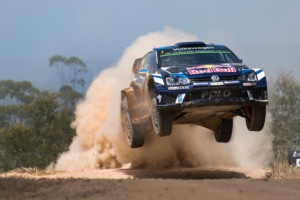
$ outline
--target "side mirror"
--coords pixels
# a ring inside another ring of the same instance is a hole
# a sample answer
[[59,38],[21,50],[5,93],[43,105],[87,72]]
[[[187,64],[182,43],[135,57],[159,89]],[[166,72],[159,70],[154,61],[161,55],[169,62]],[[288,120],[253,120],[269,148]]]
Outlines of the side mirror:
[[139,58],[135,60],[132,67],[132,72],[134,73],[138,73],[139,71],[140,66],[142,59],[143,58]]
[[240,62],[243,63],[243,59],[240,59]]

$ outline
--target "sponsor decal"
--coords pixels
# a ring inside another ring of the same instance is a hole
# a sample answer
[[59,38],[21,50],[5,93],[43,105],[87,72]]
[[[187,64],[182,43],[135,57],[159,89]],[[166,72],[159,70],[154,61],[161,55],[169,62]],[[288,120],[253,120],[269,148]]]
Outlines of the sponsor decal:
[[224,53],[229,53],[229,54],[232,52],[228,51],[212,50],[200,50],[196,51],[190,50],[185,50],[177,51],[178,50],[171,52],[159,55],[161,56],[159,57],[174,56],[179,55],[194,54],[211,53],[209,54],[217,53],[215,54]]
[[241,82],[239,81],[224,81],[224,84],[239,84]]
[[228,64],[223,64],[225,65],[205,65],[190,67],[185,68],[188,70],[195,69],[210,68],[217,68],[224,67],[229,68],[227,67],[232,67],[232,66]]
[[209,82],[196,82],[194,83],[193,84],[193,85],[198,86],[205,86],[209,85]]
[[227,68],[223,69],[221,68],[217,68],[213,69],[215,73],[216,72],[236,72],[236,69],[233,67],[229,68],[225,69]]
[[189,89],[189,86],[178,86],[174,87],[168,87],[168,90],[182,90]]
[[205,70],[190,70],[188,71],[191,75],[196,74],[212,73],[213,73],[213,70],[211,69],[207,69]]
[[243,83],[243,86],[256,86],[258,84],[255,82],[253,83]]
[[176,103],[182,103],[186,94],[179,94],[177,97],[175,104]]
[[232,92],[229,90],[219,91],[221,90],[213,90],[211,91],[206,91],[202,92],[201,97],[201,98],[205,99],[204,98],[214,99],[212,98],[223,98],[221,97],[227,98],[231,96]]
[[174,48],[171,50],[176,51],[182,51],[197,50],[213,50],[216,48],[214,47],[184,47],[182,48]]
[[224,68],[226,69],[218,68],[211,68],[204,70],[188,70],[188,71],[191,75],[198,74],[210,73],[217,72],[217,73],[224,72],[236,72],[236,69],[233,67],[229,67],[231,68]]
[[211,82],[210,85],[213,86],[217,86],[224,85],[224,83],[222,82]]

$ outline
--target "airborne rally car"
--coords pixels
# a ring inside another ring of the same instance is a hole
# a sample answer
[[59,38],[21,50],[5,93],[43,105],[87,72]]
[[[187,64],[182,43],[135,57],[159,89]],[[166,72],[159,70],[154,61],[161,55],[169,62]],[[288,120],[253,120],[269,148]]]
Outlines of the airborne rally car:
[[183,42],[168,47],[155,48],[143,57],[135,60],[132,70],[135,76],[129,87],[121,91],[121,120],[123,131],[126,133],[128,142],[130,147],[135,148],[143,146],[144,142],[144,136],[147,131],[152,130],[159,136],[167,136],[171,134],[173,124],[193,124],[205,127],[213,131],[216,141],[224,143],[229,142],[232,134],[233,121],[233,117],[240,116],[245,118],[247,128],[251,131],[259,131],[263,128],[265,121],[267,98],[267,84],[264,71],[260,69],[252,69],[245,65],[230,49],[222,45],[206,44],[202,42]]

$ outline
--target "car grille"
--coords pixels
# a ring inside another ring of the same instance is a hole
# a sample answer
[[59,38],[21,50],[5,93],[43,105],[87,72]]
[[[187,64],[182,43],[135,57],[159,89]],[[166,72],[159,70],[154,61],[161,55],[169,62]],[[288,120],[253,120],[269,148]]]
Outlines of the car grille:
[[163,94],[162,97],[162,102],[160,103],[169,104],[174,104],[176,100],[177,96],[177,94]]
[[200,90],[195,90],[190,93],[189,96],[189,100],[192,101],[199,100],[218,99],[230,99],[243,98],[247,98],[247,92],[239,89],[227,88],[211,89],[212,88],[208,89]]
[[[189,79],[193,82],[208,82],[212,81],[211,78],[212,77],[194,77],[196,78],[191,78]],[[238,80],[241,78],[237,75],[233,76],[222,76],[218,77],[221,78],[218,80],[223,81],[233,81]]]

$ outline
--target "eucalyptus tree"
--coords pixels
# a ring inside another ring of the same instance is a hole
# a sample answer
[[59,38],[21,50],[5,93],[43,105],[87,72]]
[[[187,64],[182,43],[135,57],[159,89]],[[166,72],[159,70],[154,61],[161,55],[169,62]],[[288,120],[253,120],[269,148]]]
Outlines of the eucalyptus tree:
[[300,109],[300,84],[298,80],[294,77],[292,72],[285,70],[278,71],[277,75],[270,85],[270,101],[269,110],[272,115],[272,132],[274,136],[273,145],[276,156],[283,158],[287,158],[287,154],[288,150],[300,148]]
[[73,89],[78,91],[79,89],[83,90],[85,83],[84,76],[88,71],[86,64],[79,58],[74,56],[67,58],[61,55],[53,55],[49,60],[49,65],[50,67],[54,67],[59,78],[62,86],[65,85],[69,85],[73,87]]

